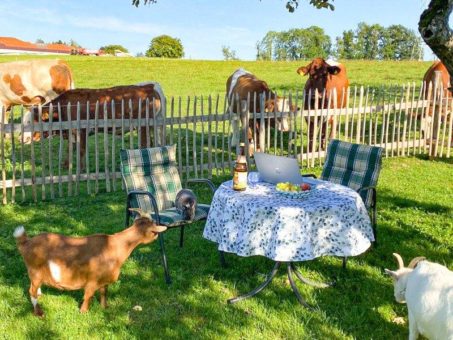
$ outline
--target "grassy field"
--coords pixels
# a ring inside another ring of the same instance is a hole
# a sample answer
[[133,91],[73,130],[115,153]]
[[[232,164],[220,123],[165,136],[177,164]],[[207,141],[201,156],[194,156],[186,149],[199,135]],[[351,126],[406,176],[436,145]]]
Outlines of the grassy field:
[[[136,58],[118,58],[69,56],[62,58],[68,61],[73,71],[76,87],[85,87],[100,88],[123,84],[132,84],[148,80],[160,81],[166,96],[187,96],[217,94],[224,95],[226,79],[238,68],[243,67],[266,81],[272,89],[279,91],[294,91],[302,89],[307,78],[299,76],[296,72],[297,68],[308,63],[310,61],[284,62],[244,61],[203,61]],[[384,85],[403,84],[409,82],[421,82],[424,74],[432,62],[403,61],[344,61],[347,68],[348,76],[352,85],[379,86]],[[16,60],[30,59],[30,56],[0,56],[0,62],[4,62]]]
[[[186,231],[187,239],[185,247],[179,250],[177,230],[166,233],[167,251],[173,284],[168,287],[164,281],[157,243],[137,248],[124,266],[119,281],[109,288],[109,309],[103,310],[96,299],[87,315],[78,314],[78,307],[83,295],[82,291],[66,292],[44,287],[41,303],[47,315],[43,320],[34,318],[28,292],[29,281],[24,263],[16,248],[12,234],[17,225],[24,224],[30,236],[43,232],[57,232],[69,235],[86,235],[94,233],[113,233],[123,229],[125,193],[121,191],[89,196],[82,186],[80,196],[33,204],[24,203],[0,207],[0,339],[92,338],[97,339],[171,338],[222,339],[401,339],[407,338],[407,309],[394,301],[392,281],[383,274],[383,268],[397,268],[392,252],[399,252],[406,261],[420,255],[453,268],[453,162],[450,158],[431,161],[421,157],[385,159],[378,188],[378,230],[379,246],[351,260],[346,271],[341,270],[341,260],[327,257],[299,265],[306,276],[319,280],[339,279],[336,288],[320,289],[299,285],[304,295],[317,308],[314,312],[306,310],[298,304],[282,270],[271,285],[256,297],[233,306],[226,305],[226,299],[250,290],[263,281],[273,263],[262,257],[242,258],[232,255],[227,256],[229,267],[223,270],[219,265],[216,245],[202,238],[203,223],[195,224]],[[226,78],[241,65],[266,80],[272,88],[283,91],[301,89],[306,79],[296,74],[295,70],[306,62],[236,62],[81,57],[66,57],[73,70],[77,87],[105,87],[148,80],[160,81],[167,96],[184,96],[217,94],[224,95]],[[421,80],[430,62],[383,62],[347,61],[346,65],[352,85],[380,86]],[[209,202],[210,194],[200,191],[200,200]],[[403,326],[395,322],[395,317],[403,317],[406,322]],[[229,178],[214,177],[216,185]],[[1,56],[0,63],[17,59]],[[136,305],[142,306],[142,311],[133,310]]]
[[[252,289],[262,281],[273,264],[263,257],[241,258],[231,254],[226,257],[230,267],[223,269],[219,266],[216,245],[202,238],[203,223],[199,223],[187,230],[187,240],[184,249],[178,249],[178,231],[167,232],[167,251],[173,282],[170,286],[165,285],[157,243],[137,248],[124,266],[119,281],[111,286],[109,298],[110,307],[103,311],[96,298],[89,313],[84,315],[79,314],[78,307],[83,292],[62,292],[49,288],[43,288],[42,305],[47,315],[43,320],[34,317],[28,294],[29,283],[24,264],[15,246],[12,232],[17,225],[24,224],[30,236],[46,231],[75,235],[85,235],[99,232],[112,233],[123,229],[125,196],[123,192],[58,200],[34,205],[8,205],[0,208],[0,312],[1,338],[12,339],[76,338],[111,339],[157,338],[206,339],[287,339],[406,339],[408,332],[407,325],[396,324],[395,317],[403,317],[407,324],[407,307],[394,301],[391,279],[383,274],[383,268],[397,268],[392,252],[399,252],[406,261],[420,255],[453,268],[453,232],[453,166],[451,160],[430,161],[419,158],[385,159],[378,187],[378,230],[379,246],[351,260],[346,271],[341,270],[341,260],[328,257],[300,264],[303,274],[320,281],[338,277],[338,284],[335,288],[319,289],[299,285],[304,295],[317,309],[313,312],[302,308],[295,298],[282,271],[270,286],[256,297],[232,306],[226,304],[226,299]],[[142,306],[142,312],[132,309],[137,305]],[[199,193],[206,201],[210,195]],[[217,177],[217,184],[226,179]]]

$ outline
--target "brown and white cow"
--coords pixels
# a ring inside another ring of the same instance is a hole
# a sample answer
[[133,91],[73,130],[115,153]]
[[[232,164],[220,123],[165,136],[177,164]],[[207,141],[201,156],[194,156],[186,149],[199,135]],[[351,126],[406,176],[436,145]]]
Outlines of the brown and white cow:
[[[70,68],[66,62],[62,60],[52,60],[39,59],[35,60],[20,61],[4,63],[0,63],[0,104],[4,107],[7,114],[4,120],[8,122],[8,114],[12,105],[21,105],[28,106],[42,104],[53,99],[62,93],[74,87],[72,72]],[[31,115],[27,112],[24,118],[24,123],[30,122]],[[31,137],[31,133],[26,133],[25,140]],[[0,111],[0,119],[2,119],[2,114]]]
[[[107,112],[107,118],[112,120],[112,101],[114,101],[114,115],[115,119],[122,119],[122,99],[125,103],[124,118],[131,118],[135,119],[139,117],[145,120],[147,111],[146,99],[149,99],[149,118],[153,118],[159,114],[165,114],[165,99],[159,84],[150,82],[143,85],[129,85],[98,89],[76,89],[67,91],[45,105],[41,109],[41,117],[43,122],[48,122],[50,117],[50,107],[52,104],[52,113],[53,121],[59,121],[59,113],[61,116],[61,121],[68,121],[69,117],[72,121],[77,121],[77,103],[80,103],[80,120],[83,121],[87,119],[95,119],[96,102],[99,102],[98,119],[100,120],[104,119],[104,104],[106,104]],[[80,129],[80,150],[81,166],[84,167],[84,157],[86,150],[86,129]],[[146,147],[146,127],[140,127],[141,147]],[[39,108],[33,106],[32,111],[33,118],[35,122],[39,122]],[[37,134],[34,139],[35,141],[41,137]],[[142,100],[141,107],[141,112],[139,103],[140,99]],[[128,106],[130,101],[133,107]],[[70,104],[70,110],[68,110],[68,104]],[[60,108],[60,113],[58,111],[58,105]],[[63,134],[67,138],[68,134]],[[155,115],[154,108],[157,110]]]
[[[328,107],[330,101],[330,108],[334,108],[335,103],[334,99],[336,99],[336,104],[337,108],[346,107],[347,103],[346,99],[349,82],[346,72],[345,66],[339,63],[331,61],[326,61],[322,58],[315,58],[307,65],[297,69],[297,73],[303,76],[308,75],[309,77],[305,85],[304,90],[305,99],[304,104],[304,109],[313,109],[316,107],[315,102],[315,91],[319,94],[317,106],[320,109]],[[313,140],[315,119],[305,119],[309,125],[309,141],[308,150],[313,152]],[[323,122],[320,127],[321,139],[321,148],[325,148],[326,131],[327,127],[327,122]],[[335,138],[336,121],[334,116],[327,119],[331,127],[331,132],[329,138]],[[332,97],[336,90],[336,98]],[[322,98],[325,90],[325,99]]]
[[[237,106],[236,98],[240,101],[248,100],[248,104],[249,112],[253,113],[267,112],[273,112],[284,113],[283,117],[278,119],[275,125],[275,119],[271,119],[271,124],[274,128],[277,124],[278,129],[282,131],[288,131],[288,120],[287,115],[289,111],[294,112],[297,110],[295,106],[290,104],[288,99],[276,95],[269,87],[265,81],[259,79],[254,75],[244,69],[240,68],[233,73],[227,80],[226,85],[226,89],[229,104],[233,113],[240,114],[240,104]],[[260,120],[258,117],[256,121],[256,126],[254,126],[256,139],[255,144],[256,151],[260,150],[259,140]],[[254,120],[250,118],[248,134],[249,141],[253,146],[253,133],[252,128],[254,124]],[[240,137],[236,135],[237,129],[233,128],[232,146],[236,146]],[[260,97],[263,93],[266,99],[264,104],[264,108],[261,108]],[[252,148],[249,153],[253,153]]]
[[[450,86],[450,76],[448,71],[444,64],[440,60],[434,62],[429,68],[426,72],[423,78],[424,85],[426,89],[425,94],[425,100],[429,97],[428,91],[430,82],[432,84],[432,88],[433,94],[437,85],[442,88],[442,96],[444,99],[447,98],[447,94],[451,99],[452,93],[448,93]],[[432,105],[427,111],[426,117],[421,121],[421,125],[420,129],[424,138],[429,139],[430,137],[430,127],[432,123],[432,117],[434,109]],[[452,114],[450,110],[446,111],[443,109],[441,109],[441,119],[444,120],[447,118],[448,114]],[[438,89],[436,93],[437,98],[436,99],[437,104],[441,106],[445,106],[445,104],[440,102],[440,90]],[[436,86],[436,71],[440,72],[439,82]],[[421,119],[421,115],[417,118]],[[433,102],[431,100],[431,105]],[[431,96],[432,99],[432,93]]]

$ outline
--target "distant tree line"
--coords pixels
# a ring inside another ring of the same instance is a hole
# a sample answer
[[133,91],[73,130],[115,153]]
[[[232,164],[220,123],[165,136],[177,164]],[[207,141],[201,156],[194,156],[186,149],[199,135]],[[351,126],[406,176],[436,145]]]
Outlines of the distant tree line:
[[316,57],[334,56],[340,59],[399,60],[414,60],[423,58],[423,51],[421,41],[414,31],[400,25],[393,25],[386,27],[377,24],[369,25],[363,22],[358,24],[357,29],[344,31],[341,37],[336,37],[334,45],[323,29],[317,26],[278,32],[274,31],[269,31],[262,40],[257,43],[257,60],[287,60],[310,59]]

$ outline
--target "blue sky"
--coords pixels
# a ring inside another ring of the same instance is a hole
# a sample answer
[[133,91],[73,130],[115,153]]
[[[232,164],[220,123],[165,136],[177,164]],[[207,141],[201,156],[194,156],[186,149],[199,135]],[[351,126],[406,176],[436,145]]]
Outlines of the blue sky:
[[[83,46],[89,48],[96,48],[109,44],[122,44],[134,54],[146,51],[152,38],[161,34],[167,34],[180,38],[185,49],[186,58],[197,59],[222,59],[221,47],[225,45],[236,51],[238,57],[245,60],[254,60],[256,55],[255,44],[270,30],[286,30],[292,28],[303,28],[313,25],[321,26],[333,39],[347,29],[354,29],[359,22],[376,23],[386,26],[393,24],[401,24],[416,31],[420,14],[427,5],[428,0],[335,0],[335,11],[314,9],[304,0],[295,13],[288,13],[285,8],[286,0],[278,0],[158,0],[157,4],[137,7],[131,6],[131,0],[22,0],[1,0],[0,5],[2,20],[0,36],[11,36],[34,42],[38,37],[47,42],[60,39],[66,41],[73,39]],[[425,59],[432,60],[432,53],[426,48]]]

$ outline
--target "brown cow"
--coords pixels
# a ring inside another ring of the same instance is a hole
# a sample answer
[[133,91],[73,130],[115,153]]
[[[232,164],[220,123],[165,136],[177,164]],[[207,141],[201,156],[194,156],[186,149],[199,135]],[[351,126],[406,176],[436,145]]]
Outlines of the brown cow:
[[[236,102],[236,97],[241,101],[250,99],[248,103],[249,112],[262,112],[260,100],[260,95],[264,94],[266,99],[263,108],[265,112],[282,112],[287,114],[290,111],[295,112],[297,108],[293,105],[289,106],[289,100],[278,96],[271,90],[265,81],[259,79],[254,75],[241,68],[237,70],[227,79],[226,86],[226,90],[228,97],[228,101],[234,113],[240,114],[238,106]],[[288,119],[284,115],[277,123],[278,128],[282,131],[288,131]],[[256,137],[255,146],[258,152],[260,149],[259,140],[260,120],[259,117],[256,121],[255,132]],[[253,132],[251,128],[254,124],[253,119],[249,119],[248,141],[253,145]],[[233,135],[232,146],[236,145],[239,138],[235,135],[235,129],[233,129]],[[271,123],[275,128],[275,119],[271,119]],[[252,149],[249,153],[253,153]]]
[[[438,86],[442,86],[442,95],[444,99],[448,96],[451,98],[451,93],[448,93],[450,85],[450,76],[448,71],[444,64],[440,60],[434,62],[429,68],[426,72],[423,78],[423,82],[424,82],[427,90],[425,92],[425,99],[429,98],[428,97],[428,92],[429,84],[432,83],[432,91],[434,91],[436,84],[436,71],[440,71],[440,77]],[[421,131],[424,138],[429,139],[430,137],[430,124],[432,123],[433,107],[431,106],[427,111],[427,115],[424,120],[421,121]],[[449,109],[447,114],[443,108],[441,111],[442,115],[441,119],[445,120],[447,115],[452,112]],[[437,96],[436,101],[439,105],[440,96],[440,92],[437,92]],[[438,124],[435,121],[434,124]],[[420,115],[418,118],[421,119]],[[443,106],[445,105],[441,104]]]
[[[349,81],[347,77],[345,65],[330,61],[326,61],[322,58],[314,58],[311,63],[306,66],[298,68],[297,73],[303,76],[308,75],[309,77],[305,85],[304,90],[306,100],[304,102],[304,109],[315,109],[315,92],[318,91],[319,97],[318,108],[328,108],[330,97],[330,108],[334,108],[335,100],[331,97],[336,89],[336,102],[337,108],[344,107],[347,105],[346,98],[349,85]],[[306,119],[310,129],[308,150],[313,152],[313,140],[315,119]],[[327,124],[323,121],[321,128],[321,148],[325,148],[325,143]],[[335,137],[335,117],[329,117],[329,122],[331,129],[330,139]],[[325,97],[323,101],[322,97],[325,90]],[[308,97],[311,91],[311,98]]]
[[[51,100],[67,90],[74,88],[72,73],[70,68],[66,62],[62,60],[39,60],[34,60],[0,63],[0,105],[4,106],[7,113],[5,120],[7,122],[9,111],[12,105],[21,105],[28,106],[42,104]],[[30,114],[24,115],[24,123],[30,123]],[[28,133],[24,135],[26,140],[30,138],[32,134]],[[2,119],[2,112],[0,112],[0,119]]]
[[442,84],[444,91],[447,91],[450,86],[450,77],[447,69],[444,64],[440,61],[435,61],[426,72],[423,78],[423,80],[428,86],[429,82],[432,82],[434,87],[436,71],[440,71],[441,73],[441,78],[440,80]]
[[[54,122],[59,120],[59,116],[57,108],[60,104],[61,116],[61,121],[68,121],[69,114],[68,109],[68,103],[71,103],[70,117],[72,121],[77,120],[77,103],[80,103],[80,120],[84,122],[89,114],[89,119],[95,119],[96,102],[99,102],[98,119],[104,119],[104,104],[107,104],[107,118],[112,119],[112,99],[115,103],[115,119],[122,119],[122,99],[125,103],[124,118],[130,119],[129,99],[132,103],[132,118],[136,119],[140,116],[144,120],[146,116],[146,99],[149,99],[149,118],[154,118],[154,107],[158,115],[160,113],[165,114],[165,99],[158,83],[143,83],[143,85],[130,85],[99,89],[76,89],[67,91],[42,107],[41,116],[43,122],[48,122],[50,114],[50,105],[52,105],[53,117]],[[86,149],[86,129],[80,129],[80,150],[81,166],[84,167],[84,157]],[[146,127],[140,128],[141,140],[141,147],[146,147]],[[38,108],[33,106],[32,111],[34,122],[39,122]],[[139,111],[139,100],[142,99],[141,111]],[[89,109],[87,113],[87,103],[89,103]],[[68,159],[64,165],[68,165]]]

